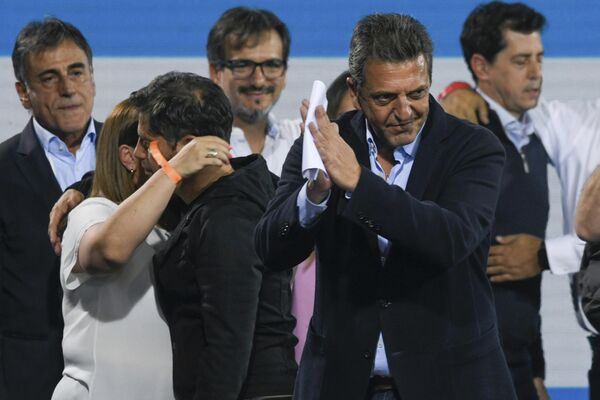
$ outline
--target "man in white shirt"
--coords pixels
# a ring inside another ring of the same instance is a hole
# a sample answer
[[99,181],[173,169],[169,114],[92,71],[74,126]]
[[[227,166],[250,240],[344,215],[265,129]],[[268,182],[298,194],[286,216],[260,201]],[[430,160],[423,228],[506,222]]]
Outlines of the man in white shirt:
[[290,36],[286,25],[275,15],[269,11],[242,7],[228,9],[211,28],[207,43],[207,54],[211,79],[221,87],[231,102],[234,115],[234,126],[230,141],[235,156],[244,156],[254,153],[260,153],[266,159],[270,171],[279,176],[286,156],[295,139],[300,135],[299,120],[277,120],[271,112],[285,86],[290,43]]
[[[574,222],[577,203],[586,180],[600,163],[600,117],[600,100],[582,101],[550,101],[541,97],[537,106],[528,112],[535,127],[535,131],[541,140],[561,183],[561,196],[563,219],[563,232],[561,236],[545,239],[543,243],[548,268],[552,273],[561,275],[578,273],[585,243],[576,236]],[[489,121],[486,103],[477,93],[467,87],[454,90],[444,97],[442,104],[446,111],[461,118],[485,122]],[[592,333],[589,338],[593,354],[589,377],[590,393],[591,399],[600,399],[600,355],[600,342],[595,328],[585,319],[581,309],[580,298],[576,298],[576,314],[581,326]],[[543,271],[543,267],[539,261],[545,257],[534,258],[528,263],[519,263],[515,257],[507,255],[507,262],[504,268],[507,281],[513,281],[539,274]]]
[[541,274],[536,274],[511,282],[507,264],[513,263],[524,264],[537,263],[547,223],[549,211],[547,173],[548,158],[527,110],[536,106],[541,91],[543,50],[541,32],[545,25],[545,17],[534,9],[519,3],[490,2],[476,7],[465,20],[460,38],[464,58],[477,85],[477,91],[487,103],[490,122],[484,125],[499,138],[504,147],[506,155],[500,195],[496,211],[488,268],[494,294],[500,335],[518,400],[548,399],[543,383],[544,367],[540,325]]

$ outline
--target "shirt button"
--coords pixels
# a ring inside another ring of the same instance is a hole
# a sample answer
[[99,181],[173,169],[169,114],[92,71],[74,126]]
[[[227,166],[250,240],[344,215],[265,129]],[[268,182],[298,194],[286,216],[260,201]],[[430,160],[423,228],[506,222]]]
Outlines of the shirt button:
[[370,351],[366,351],[363,353],[363,357],[366,359],[370,359],[372,357],[372,353]]
[[389,301],[382,299],[378,301],[380,302],[379,303],[380,307],[384,309],[389,307],[391,303]]

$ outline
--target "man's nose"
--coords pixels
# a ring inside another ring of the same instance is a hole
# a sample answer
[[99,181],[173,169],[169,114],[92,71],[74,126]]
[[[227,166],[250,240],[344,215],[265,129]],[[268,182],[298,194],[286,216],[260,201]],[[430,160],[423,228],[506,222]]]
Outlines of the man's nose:
[[542,62],[537,60],[534,60],[534,61],[530,63],[528,71],[529,75],[530,78],[534,79],[538,79],[542,77]]
[[59,87],[60,93],[63,96],[69,97],[75,93],[75,89],[76,83],[67,75],[60,77]]
[[407,120],[411,118],[413,113],[411,105],[407,98],[403,96],[398,96],[394,102],[394,112],[397,118],[402,121]]
[[256,65],[252,75],[251,74],[250,79],[254,84],[258,84],[255,86],[259,86],[259,84],[263,83],[267,80],[260,65]]

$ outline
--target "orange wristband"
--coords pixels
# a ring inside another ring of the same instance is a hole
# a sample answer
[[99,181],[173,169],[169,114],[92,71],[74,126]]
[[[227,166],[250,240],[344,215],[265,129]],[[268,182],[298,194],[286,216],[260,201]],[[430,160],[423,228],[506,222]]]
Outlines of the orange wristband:
[[171,181],[176,185],[183,179],[172,166],[168,162],[164,157],[160,151],[158,147],[158,142],[155,140],[149,144],[149,150],[155,160],[161,167],[164,172]]
[[454,91],[458,89],[472,89],[471,85],[466,82],[458,81],[450,84],[441,92],[439,94],[437,98],[438,101],[442,101],[447,95]]

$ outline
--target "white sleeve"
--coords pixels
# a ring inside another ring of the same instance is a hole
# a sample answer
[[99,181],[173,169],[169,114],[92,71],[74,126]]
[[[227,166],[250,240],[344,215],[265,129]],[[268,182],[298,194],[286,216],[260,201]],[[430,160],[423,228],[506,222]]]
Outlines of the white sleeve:
[[587,177],[600,161],[600,155],[596,150],[600,144],[600,100],[582,100],[565,102],[556,100],[550,101],[541,98],[538,106],[530,112],[534,123],[536,132],[541,139],[551,161],[555,168],[561,182],[561,193],[563,217],[563,235],[558,237],[545,240],[546,250],[551,271],[556,274],[573,273],[579,271],[584,244],[576,235],[574,231],[574,216],[579,194]]
[[62,244],[62,251],[60,271],[60,280],[64,290],[75,290],[93,276],[85,272],[76,273],[72,271],[77,261],[80,243],[87,230],[91,227],[106,220],[114,211],[117,206],[115,203],[103,198],[91,198],[85,200],[69,214],[67,227],[63,235]]
[[580,267],[580,261],[582,257],[585,243],[578,238],[574,233],[552,238],[546,239],[545,242],[546,251],[551,272],[560,275],[578,272]]

